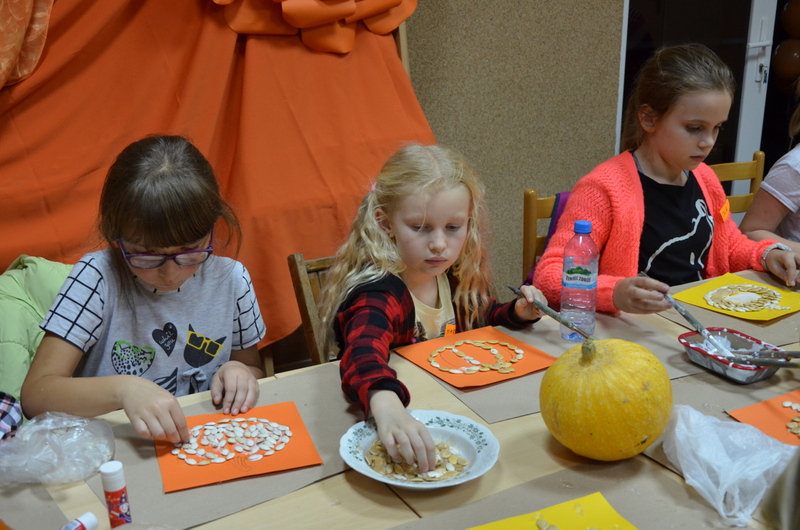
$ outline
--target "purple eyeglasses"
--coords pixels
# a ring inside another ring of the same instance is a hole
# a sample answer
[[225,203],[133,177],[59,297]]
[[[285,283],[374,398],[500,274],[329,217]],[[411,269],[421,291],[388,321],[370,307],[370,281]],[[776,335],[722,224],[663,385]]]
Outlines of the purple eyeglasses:
[[133,267],[139,269],[154,269],[160,267],[169,260],[174,261],[177,265],[186,267],[199,265],[208,260],[213,251],[213,231],[212,229],[209,245],[206,249],[180,252],[171,254],[130,253],[126,250],[122,240],[116,240],[119,244],[125,260]]

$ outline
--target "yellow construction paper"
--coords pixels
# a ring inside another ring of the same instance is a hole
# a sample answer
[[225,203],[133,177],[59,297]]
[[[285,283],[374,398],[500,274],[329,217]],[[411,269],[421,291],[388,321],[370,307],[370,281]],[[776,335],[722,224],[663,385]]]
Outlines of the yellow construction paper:
[[[706,309],[744,319],[765,321],[774,319],[800,310],[800,293],[798,293],[753,280],[748,280],[734,274],[728,273],[712,279],[673,295],[675,299]],[[729,285],[749,285],[762,286],[778,292],[781,296],[779,305],[790,309],[776,309],[770,308],[757,311],[740,312],[723,309],[712,306],[704,300],[704,296],[712,290]]]
[[545,521],[551,526],[557,527],[562,530],[592,528],[599,530],[636,530],[636,528],[618,514],[599,491],[589,495],[528,514],[509,518],[480,526],[474,527],[470,530],[480,529],[525,530],[538,530],[543,526],[537,526],[537,521]]

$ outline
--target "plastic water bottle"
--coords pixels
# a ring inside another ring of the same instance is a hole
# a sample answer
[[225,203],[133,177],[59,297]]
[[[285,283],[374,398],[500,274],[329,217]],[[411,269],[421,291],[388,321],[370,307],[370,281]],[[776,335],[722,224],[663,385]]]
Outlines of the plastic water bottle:
[[[594,334],[595,324],[596,296],[598,267],[598,248],[590,236],[592,227],[589,221],[579,220],[574,223],[574,235],[567,244],[564,249],[562,280],[562,292],[560,313],[582,330],[589,334]],[[579,334],[571,330],[567,326],[561,325],[561,336],[566,339],[576,341],[584,340]]]

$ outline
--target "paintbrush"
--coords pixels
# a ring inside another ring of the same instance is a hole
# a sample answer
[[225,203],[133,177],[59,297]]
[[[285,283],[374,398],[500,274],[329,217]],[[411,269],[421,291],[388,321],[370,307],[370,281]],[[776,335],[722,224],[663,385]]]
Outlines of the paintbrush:
[[[551,317],[558,322],[566,326],[586,339],[593,340],[597,340],[597,338],[590,334],[588,334],[562,315],[548,307],[547,305],[543,304],[534,298],[533,303],[538,309]],[[523,292],[519,289],[510,285],[506,285],[514,294],[523,299],[527,299]]]

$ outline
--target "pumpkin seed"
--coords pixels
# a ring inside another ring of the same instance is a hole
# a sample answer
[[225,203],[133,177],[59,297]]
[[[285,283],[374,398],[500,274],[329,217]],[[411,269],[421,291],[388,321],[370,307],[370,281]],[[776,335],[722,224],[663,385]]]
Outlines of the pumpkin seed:
[[[457,456],[457,449],[441,442],[436,444],[436,458],[435,469],[426,473],[420,473],[416,464],[409,464],[405,462],[396,462],[389,456],[380,440],[375,440],[372,445],[364,455],[364,459],[370,468],[379,473],[399,480],[412,482],[433,481],[440,481],[455,477],[462,473],[468,464],[467,460],[462,457]],[[456,459],[453,463],[451,459]]]
[[[289,427],[266,419],[253,417],[246,420],[234,419],[224,419],[217,422],[208,422],[203,425],[192,428],[190,442],[173,444],[174,448],[171,453],[188,464],[195,466],[224,463],[233,459],[239,454],[246,456],[250,461],[257,461],[274,454],[276,450],[282,450],[289,441],[293,433]],[[210,449],[219,449],[218,453]],[[192,455],[193,459],[186,456]],[[231,448],[226,447],[229,443]]]

